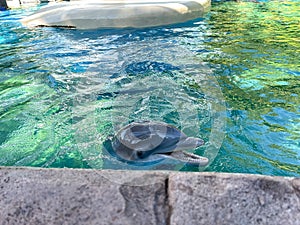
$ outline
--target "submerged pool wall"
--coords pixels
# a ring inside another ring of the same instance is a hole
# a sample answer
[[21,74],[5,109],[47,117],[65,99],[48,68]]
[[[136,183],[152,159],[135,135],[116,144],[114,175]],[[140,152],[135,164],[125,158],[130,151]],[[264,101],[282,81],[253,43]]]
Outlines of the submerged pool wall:
[[[277,224],[296,225],[300,224],[300,178],[294,178],[239,174],[209,173],[196,173],[153,171],[109,171],[69,169],[49,169],[0,167],[0,224],[18,225],[29,224],[142,224],[148,225],[155,224],[269,224],[275,225]],[[110,178],[116,178],[116,182]]]
[[0,11],[1,9],[1,8],[6,9],[8,8],[6,1],[7,0],[0,0]]

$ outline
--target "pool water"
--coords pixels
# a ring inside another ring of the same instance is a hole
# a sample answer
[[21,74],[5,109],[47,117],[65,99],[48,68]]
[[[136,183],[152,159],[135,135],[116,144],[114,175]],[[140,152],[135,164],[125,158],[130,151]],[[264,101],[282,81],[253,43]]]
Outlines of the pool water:
[[[19,24],[20,19],[32,13],[36,8],[5,11],[0,11],[0,166],[66,167],[75,168],[119,169],[167,169],[189,171],[211,171],[293,176],[300,176],[300,34],[300,3],[296,1],[261,1],[240,1],[213,2],[211,9],[203,18],[176,25],[144,29],[100,30],[89,31],[69,30],[50,28],[28,29]],[[133,121],[147,121],[145,120],[161,121],[171,124],[181,129],[189,136],[202,137],[206,144],[195,150],[197,154],[207,156],[212,161],[206,169],[167,160],[158,165],[136,167],[120,162],[108,153],[102,144],[123,126]]]

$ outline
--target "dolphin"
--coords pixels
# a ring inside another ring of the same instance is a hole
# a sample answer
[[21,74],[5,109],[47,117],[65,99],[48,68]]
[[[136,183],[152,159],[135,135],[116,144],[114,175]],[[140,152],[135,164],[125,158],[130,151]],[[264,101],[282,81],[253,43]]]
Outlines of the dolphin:
[[207,158],[185,151],[188,150],[194,149],[204,144],[202,139],[193,137],[189,137],[175,127],[162,122],[145,121],[143,122],[133,122],[123,127],[115,134],[111,140],[111,149],[113,153],[119,160],[130,163],[155,163],[164,159],[169,158],[189,164],[200,166],[206,166],[209,161]]

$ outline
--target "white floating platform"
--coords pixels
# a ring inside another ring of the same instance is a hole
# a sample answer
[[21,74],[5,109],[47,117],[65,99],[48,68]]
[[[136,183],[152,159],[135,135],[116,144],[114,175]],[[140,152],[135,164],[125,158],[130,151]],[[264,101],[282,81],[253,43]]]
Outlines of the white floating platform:
[[21,20],[22,24],[29,27],[37,27],[42,26],[71,28],[82,29],[119,28],[127,28],[125,27],[140,28],[166,25],[183,22],[201,17],[206,10],[210,5],[210,0],[108,0],[90,1],[79,0],[77,1],[63,2],[51,4],[42,8],[32,15]]
[[41,3],[54,2],[57,0],[6,0],[6,1],[8,8],[15,9],[13,8],[28,7],[34,6]]

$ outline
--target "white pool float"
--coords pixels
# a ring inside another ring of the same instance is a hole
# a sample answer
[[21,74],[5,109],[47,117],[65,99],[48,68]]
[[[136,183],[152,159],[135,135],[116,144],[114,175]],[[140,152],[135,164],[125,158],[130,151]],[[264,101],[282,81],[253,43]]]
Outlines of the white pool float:
[[81,29],[115,28],[124,28],[128,27],[139,28],[158,26],[183,22],[201,17],[203,13],[210,5],[210,0],[97,0],[78,0],[76,1],[54,3],[42,8],[35,13],[21,20],[22,24],[29,27],[46,26],[61,27]]

